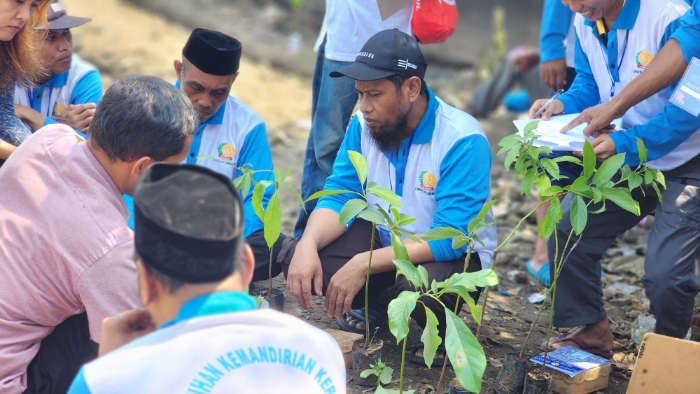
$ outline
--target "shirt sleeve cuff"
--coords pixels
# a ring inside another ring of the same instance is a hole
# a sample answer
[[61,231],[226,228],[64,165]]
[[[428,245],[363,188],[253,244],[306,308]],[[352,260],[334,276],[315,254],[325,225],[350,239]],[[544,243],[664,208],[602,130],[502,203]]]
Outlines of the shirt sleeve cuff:
[[462,256],[465,252],[466,246],[459,249],[452,249],[452,239],[445,239],[443,240],[431,241],[427,241],[433,255],[435,262],[445,262],[454,260]]
[[609,134],[615,145],[616,153],[625,153],[625,164],[632,166],[637,166],[640,162],[635,134],[629,130],[622,130],[624,131],[619,131]]
[[[543,63],[555,60],[562,59],[566,58],[566,52],[563,50],[559,50],[564,47],[560,44],[553,43],[549,40],[542,40],[540,47],[540,63]],[[552,48],[550,49],[544,49],[546,48]]]
[[686,31],[682,28],[679,28],[670,38],[677,40],[682,52],[684,59],[688,65],[690,63],[694,54],[700,52],[700,36],[697,36]]
[[563,94],[557,98],[563,103],[564,109],[563,114],[573,114],[579,112],[576,108],[576,105],[571,95]]
[[53,117],[47,116],[44,121],[43,126],[46,126],[52,124],[58,124],[59,122],[52,118]]
[[324,208],[333,210],[334,211],[339,214],[340,214],[341,211],[344,204],[338,201],[336,201],[332,199],[326,198],[325,198],[320,199],[320,200],[315,208],[316,209]]

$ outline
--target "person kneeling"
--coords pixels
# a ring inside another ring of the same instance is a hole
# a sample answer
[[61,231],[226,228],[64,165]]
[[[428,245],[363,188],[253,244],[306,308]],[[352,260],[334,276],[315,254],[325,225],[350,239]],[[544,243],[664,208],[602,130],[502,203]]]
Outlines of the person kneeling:
[[[385,30],[370,38],[352,64],[329,75],[333,77],[348,77],[354,79],[360,102],[360,110],[351,121],[325,189],[361,192],[362,188],[349,157],[348,151],[357,151],[365,157],[369,168],[367,180],[394,191],[402,200],[402,213],[418,220],[400,229],[416,234],[438,227],[453,227],[463,231],[490,198],[490,149],[484,133],[477,121],[466,113],[447,105],[433,94],[423,81],[427,64],[415,39],[397,30]],[[364,310],[364,287],[372,232],[376,231],[369,290],[370,329],[378,327],[386,315],[386,305],[403,291],[414,289],[402,275],[397,280],[388,228],[374,228],[371,223],[358,218],[347,228],[340,224],[339,213],[344,204],[356,196],[352,194],[337,194],[322,198],[310,216],[308,224],[295,248],[286,270],[289,289],[302,308],[312,308],[311,294],[326,295],[324,309],[338,320],[342,329],[365,333]],[[428,273],[429,280],[444,280],[454,273],[462,272],[466,248],[452,249],[450,240],[413,243],[407,240],[407,248],[412,264],[422,264]],[[486,246],[478,245],[467,266],[470,272],[490,267],[496,240],[496,229],[492,226],[478,234]],[[437,301],[425,297],[421,299],[438,317],[440,335],[444,337],[445,313]],[[425,326],[424,308],[416,308],[412,316],[421,326]],[[441,301],[451,310],[458,298],[447,294]],[[414,349],[411,359],[418,361],[423,356],[419,343]],[[369,203],[378,204],[389,211],[388,203],[373,198]],[[436,362],[439,366],[445,356],[443,349]]]
[[[254,254],[243,238],[243,203],[229,178],[206,168],[194,165],[156,164],[147,170],[137,184],[135,196],[135,245],[140,297],[146,308],[128,311],[104,321],[98,359],[82,368],[68,393],[207,393],[211,392],[266,393],[345,393],[345,368],[341,350],[330,335],[295,318],[272,310],[256,310],[256,300],[243,291],[253,278]],[[260,376],[274,376],[274,379],[260,379]]]

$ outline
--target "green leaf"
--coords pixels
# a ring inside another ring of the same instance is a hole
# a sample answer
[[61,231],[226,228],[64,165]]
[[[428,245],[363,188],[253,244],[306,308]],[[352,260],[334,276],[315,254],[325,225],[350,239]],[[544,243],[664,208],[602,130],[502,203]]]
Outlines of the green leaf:
[[382,384],[386,385],[390,384],[392,379],[392,375],[394,371],[393,368],[392,368],[388,366],[384,366],[379,376],[379,380]]
[[403,217],[402,219],[398,221],[397,225],[400,226],[408,226],[416,222],[418,219],[414,217]]
[[390,211],[394,219],[394,223],[398,223],[398,222],[400,219],[401,215],[397,208],[396,207],[392,207],[391,206]]
[[640,212],[639,204],[627,193],[619,189],[609,188],[599,188],[604,197],[627,211],[639,216]]
[[393,261],[397,268],[397,272],[396,276],[404,275],[408,281],[414,285],[416,289],[423,287],[423,284],[421,276],[418,270],[414,264],[407,260],[393,260]]
[[555,163],[566,162],[574,163],[579,165],[583,165],[580,159],[576,157],[572,156],[559,156],[552,159]]
[[465,297],[467,298],[464,298],[466,303],[469,307],[473,318],[478,325],[481,325],[481,321],[482,313],[483,310],[481,306],[476,305],[475,301],[470,297]]
[[436,280],[433,280],[431,283],[431,291],[435,294],[437,294],[439,290],[438,288],[438,284]]
[[277,189],[269,201],[265,213],[263,222],[264,226],[264,237],[269,250],[271,249],[280,236],[281,230],[282,213],[279,192]]
[[590,187],[587,182],[587,178],[585,176],[581,176],[575,180],[574,181],[571,185],[570,187],[565,187],[565,189],[569,189],[575,192],[580,193],[584,193],[590,190]]
[[362,199],[351,199],[345,203],[341,210],[340,215],[340,224],[345,225],[362,211],[367,208],[367,202]]
[[361,185],[365,184],[367,178],[368,168],[367,161],[361,153],[354,151],[348,151],[349,158],[353,165],[356,171],[359,180]]
[[[451,244],[452,249],[460,249],[470,241],[470,238],[465,236],[461,236],[457,237],[452,238],[452,246]],[[473,236],[477,239],[479,237]]]
[[580,235],[585,228],[587,221],[587,208],[586,204],[581,196],[576,195],[572,203],[570,211],[570,218],[573,229],[576,235]]
[[596,203],[600,202],[601,201],[603,197],[602,194],[598,188],[592,188],[593,198],[593,202]]
[[486,366],[486,358],[483,349],[478,341],[461,319],[450,310],[445,307],[446,319],[446,335],[445,346],[457,379],[466,390],[478,393],[481,391],[482,379]]
[[545,217],[540,222],[538,226],[538,233],[540,237],[546,240],[551,236],[555,229],[557,224],[560,220],[562,216],[562,210],[560,201],[555,198],[551,200],[550,208],[549,206]]
[[417,237],[413,234],[409,232],[401,230],[396,229],[395,231],[399,234],[417,243],[421,243],[422,241],[421,239]]
[[660,191],[657,183],[656,182],[652,184],[652,186],[656,192],[660,203],[663,199],[661,191]]
[[273,183],[270,181],[261,181],[256,184],[253,191],[252,200],[252,205],[257,216],[264,222],[265,218],[265,211],[263,207],[263,200],[266,189]]
[[628,180],[628,186],[630,190],[633,190],[638,187],[643,183],[643,178],[639,174],[630,172]]
[[380,386],[379,386],[374,393],[375,394],[415,394],[415,390],[403,390],[403,393],[399,393],[399,390],[390,389],[386,389]]
[[401,208],[401,201],[399,197],[392,191],[386,188],[379,186],[375,186],[371,188],[368,187],[367,192],[376,196],[393,206]]
[[655,179],[656,178],[654,172],[655,171],[650,168],[646,168],[644,174],[644,183],[648,185],[652,183]]
[[438,320],[433,311],[426,306],[425,305],[426,325],[421,336],[421,340],[424,344],[424,359],[428,368],[431,368],[438,347],[442,341],[438,333]]
[[592,183],[598,185],[603,184],[607,182],[619,171],[622,166],[624,162],[625,157],[625,153],[621,153],[613,156],[605,160],[600,166],[596,172],[593,178]]
[[560,178],[560,174],[559,167],[554,161],[548,158],[543,158],[540,160],[540,164],[545,171],[550,175],[552,179],[558,179]]
[[360,375],[361,378],[366,378],[370,376],[371,375],[377,375],[377,372],[372,369],[366,369],[361,372]]
[[535,183],[538,194],[542,193],[550,187],[551,187],[551,180],[546,174],[542,173],[538,175],[538,177]]
[[423,286],[427,288],[428,284],[430,283],[428,277],[428,273],[426,269],[421,265],[417,265],[416,267],[417,269],[422,282]]
[[523,195],[528,196],[530,195],[531,189],[537,175],[537,170],[534,168],[530,168],[525,174],[522,181],[521,192]]
[[252,177],[251,173],[247,172],[241,176],[240,186],[238,189],[240,192],[242,197],[247,197],[250,192],[251,185],[252,181]]
[[595,171],[596,159],[595,153],[593,148],[589,141],[585,141],[583,151],[584,179],[588,180]]
[[640,161],[640,163],[644,163],[647,161],[648,155],[648,150],[649,149],[645,148],[643,141],[639,138],[636,138],[637,142],[638,153]]
[[367,221],[371,222],[375,224],[385,224],[385,221],[383,216],[377,211],[373,209],[369,208],[367,208],[359,213],[357,216]]
[[524,134],[526,134],[535,130],[536,129],[537,129],[539,122],[539,120],[534,120],[536,121],[529,122],[524,128]]
[[540,197],[544,197],[544,198],[553,196],[563,192],[563,189],[559,186],[551,186],[545,190],[541,193],[539,193]]
[[395,259],[405,261],[410,261],[405,245],[400,236],[396,233],[392,231],[392,248],[394,252]]
[[472,272],[465,272],[451,275],[444,283],[443,288],[445,292],[455,293],[460,295],[465,299],[469,297],[468,293],[475,291],[477,287],[481,287],[494,286],[499,283],[498,277],[494,271],[489,269]]
[[391,301],[388,307],[389,328],[391,332],[397,340],[397,344],[407,336],[409,331],[409,318],[416,305],[416,303],[420,295],[419,293],[410,291],[403,291],[398,297]]
[[666,189],[666,185],[665,178],[664,174],[661,171],[655,170],[655,180],[665,189]]
[[421,234],[421,239],[428,241],[434,241],[452,238],[462,236],[465,234],[460,230],[456,229],[452,227],[439,227],[437,228],[429,229]]
[[359,194],[355,192],[350,190],[322,190],[313,194],[304,201],[306,202],[311,201],[317,199],[328,196],[333,195],[350,193],[348,194]]
[[519,154],[519,148],[512,148],[505,157],[504,164],[506,168],[506,171],[508,171],[513,163],[513,162]]
[[603,212],[605,212],[606,208],[605,202],[604,200],[600,209],[594,211],[590,211],[590,214],[599,214]]
[[282,182],[281,185],[294,196],[304,210],[305,212],[305,205],[303,200],[300,194],[296,189],[296,188],[287,182]]

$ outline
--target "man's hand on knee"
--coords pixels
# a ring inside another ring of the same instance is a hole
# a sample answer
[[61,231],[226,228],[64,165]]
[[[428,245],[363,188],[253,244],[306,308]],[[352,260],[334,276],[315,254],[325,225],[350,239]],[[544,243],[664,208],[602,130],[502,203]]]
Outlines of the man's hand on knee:
[[328,313],[329,317],[341,318],[343,313],[350,314],[352,302],[359,291],[365,283],[368,262],[365,254],[359,254],[354,257],[345,264],[331,279],[327,289],[324,306],[324,310]]
[[297,302],[304,309],[310,309],[312,306],[312,295],[311,293],[312,285],[316,295],[323,296],[323,272],[317,249],[312,245],[307,244],[302,238],[297,246],[289,267],[287,278],[287,286]]

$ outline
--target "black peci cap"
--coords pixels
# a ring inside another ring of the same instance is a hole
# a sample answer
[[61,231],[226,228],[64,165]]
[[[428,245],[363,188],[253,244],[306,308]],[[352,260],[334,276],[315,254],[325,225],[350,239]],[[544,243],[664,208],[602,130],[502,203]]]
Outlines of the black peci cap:
[[145,264],[169,276],[187,283],[199,283],[220,281],[233,273],[235,260],[239,258],[243,237],[243,211],[241,199],[230,179],[207,168],[195,165],[157,163],[148,168],[136,184],[134,196],[135,231],[135,248]]
[[238,40],[220,32],[198,28],[193,30],[184,48],[182,53],[185,58],[204,73],[221,76],[231,75],[236,73],[239,68],[242,51],[242,45]]
[[367,41],[353,63],[329,74],[332,78],[346,76],[356,80],[365,81],[371,81],[389,77],[397,74],[410,77],[415,76],[423,79],[428,65],[419,47],[416,39],[396,29],[380,31]]

